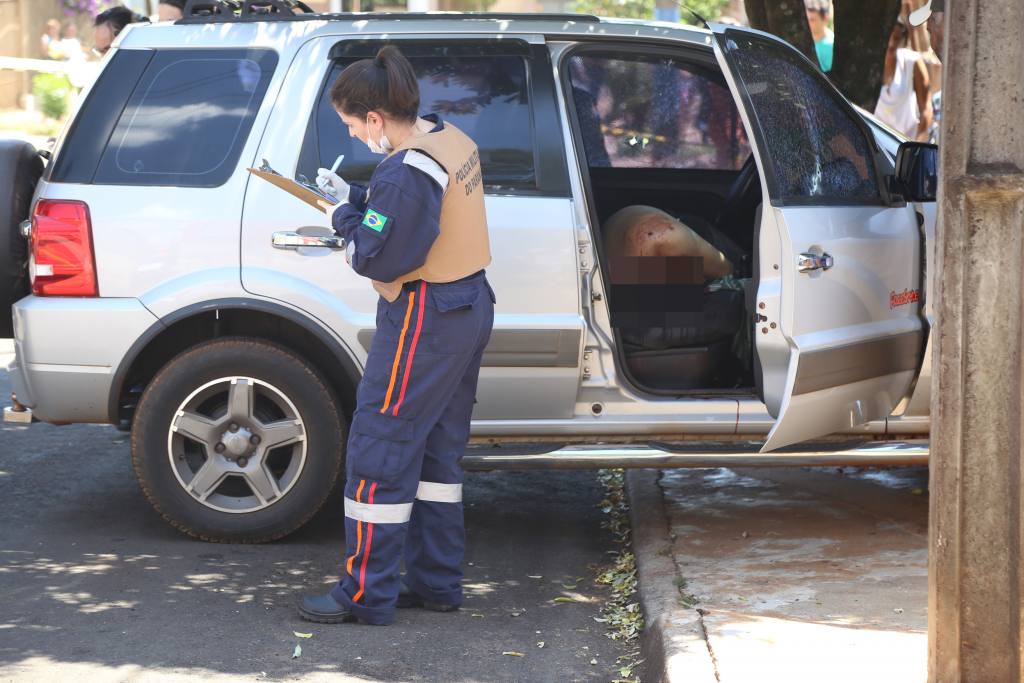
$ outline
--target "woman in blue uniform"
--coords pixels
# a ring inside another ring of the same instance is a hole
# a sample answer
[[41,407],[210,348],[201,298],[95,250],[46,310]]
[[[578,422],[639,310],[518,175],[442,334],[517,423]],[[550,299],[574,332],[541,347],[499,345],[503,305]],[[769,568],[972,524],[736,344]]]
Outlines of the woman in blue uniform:
[[[461,459],[466,445],[482,355],[492,328],[494,297],[483,272],[490,259],[479,152],[470,137],[436,116],[419,117],[419,92],[414,70],[397,48],[390,46],[344,69],[332,87],[330,100],[351,134],[385,157],[375,170],[366,189],[349,185],[334,173],[321,168],[318,181],[340,200],[328,210],[334,230],[346,240],[348,264],[378,291],[377,327],[359,388],[347,446],[345,502],[346,547],[341,580],[328,594],[302,598],[298,609],[302,619],[325,623],[390,624],[396,607],[422,607],[442,612],[457,609],[462,600],[461,565],[464,548]],[[399,576],[400,560],[404,557],[407,574]]]

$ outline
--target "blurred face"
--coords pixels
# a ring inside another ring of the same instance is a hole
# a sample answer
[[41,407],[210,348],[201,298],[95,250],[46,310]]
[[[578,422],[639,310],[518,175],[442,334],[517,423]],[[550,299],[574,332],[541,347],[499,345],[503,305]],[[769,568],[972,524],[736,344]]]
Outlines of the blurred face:
[[385,120],[379,113],[370,111],[365,119],[349,115],[339,111],[338,114],[343,123],[347,126],[349,135],[357,139],[366,144],[371,132],[374,140],[379,142],[384,131],[384,126]]
[[806,13],[809,27],[815,40],[819,40],[825,35],[825,31],[827,27],[826,20],[818,10],[808,10]]
[[101,54],[105,53],[109,50],[114,37],[113,32],[108,24],[102,24],[95,27],[94,38],[95,50]]
[[183,17],[182,11],[176,7],[162,3],[158,5],[158,21],[177,21]]
[[365,120],[337,111],[338,115],[347,128],[350,137],[357,138],[365,144],[367,137],[367,128]]
[[944,40],[944,12],[932,12],[927,23],[927,28],[929,35],[931,44],[933,49],[940,58],[943,54]]
[[60,27],[59,23],[47,23],[47,32],[51,37],[55,38],[59,37],[60,33]]
[[64,34],[66,38],[75,38],[77,35],[77,26],[74,24],[69,24],[65,29]]

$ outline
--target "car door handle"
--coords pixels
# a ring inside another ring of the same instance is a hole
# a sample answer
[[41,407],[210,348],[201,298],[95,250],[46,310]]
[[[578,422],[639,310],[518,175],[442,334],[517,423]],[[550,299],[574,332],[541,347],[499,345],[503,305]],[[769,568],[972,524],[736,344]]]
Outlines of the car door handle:
[[272,234],[272,247],[279,249],[297,249],[307,247],[320,247],[337,250],[342,250],[346,247],[344,238],[334,235],[323,235],[303,234],[292,231],[277,231]]
[[797,267],[799,272],[809,272],[817,270],[827,270],[833,267],[834,263],[832,256],[826,253],[820,255],[812,253],[801,253],[797,259]]

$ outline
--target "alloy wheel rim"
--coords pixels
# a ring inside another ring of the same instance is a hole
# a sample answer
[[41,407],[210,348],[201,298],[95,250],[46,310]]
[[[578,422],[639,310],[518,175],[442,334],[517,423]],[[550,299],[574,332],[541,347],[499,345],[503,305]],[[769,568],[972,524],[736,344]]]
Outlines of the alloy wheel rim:
[[243,376],[229,376],[210,381],[193,391],[178,407],[168,429],[167,452],[172,471],[184,491],[192,498],[208,508],[227,513],[250,513],[265,509],[283,499],[298,481],[306,462],[307,442],[304,423],[292,401],[276,387],[259,379]]

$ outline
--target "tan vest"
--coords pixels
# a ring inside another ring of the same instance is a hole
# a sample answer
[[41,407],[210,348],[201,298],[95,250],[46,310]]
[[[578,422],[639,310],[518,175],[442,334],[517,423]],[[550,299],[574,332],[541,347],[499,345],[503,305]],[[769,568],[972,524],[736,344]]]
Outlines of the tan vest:
[[388,301],[397,300],[403,283],[422,279],[430,283],[451,282],[472,274],[486,267],[491,261],[484,201],[484,193],[478,147],[473,140],[449,123],[444,122],[444,129],[431,133],[414,133],[393,151],[392,155],[407,149],[419,150],[434,159],[449,176],[449,184],[442,200],[439,224],[440,231],[422,266],[390,283],[372,281],[374,289]]

